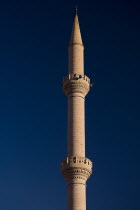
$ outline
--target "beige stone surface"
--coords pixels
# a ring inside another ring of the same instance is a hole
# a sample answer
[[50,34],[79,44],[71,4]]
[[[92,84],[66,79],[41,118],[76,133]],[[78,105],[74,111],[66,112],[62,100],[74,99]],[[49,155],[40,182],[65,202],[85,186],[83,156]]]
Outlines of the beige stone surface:
[[83,75],[84,76],[77,74],[70,74],[63,79],[63,83],[62,85],[64,93],[69,97],[73,96],[82,97],[84,98],[86,96],[90,89],[90,80],[87,76]]
[[68,156],[80,156],[85,157],[85,118],[84,120],[85,114],[85,100],[83,97],[79,96],[73,96],[68,99]]
[[72,31],[71,38],[68,51],[69,65],[68,63],[69,70],[69,74],[79,74],[83,75],[84,73],[84,64],[83,53],[84,49],[82,41],[80,29],[79,25],[78,16],[76,15],[75,17]]
[[72,31],[70,42],[70,44],[68,45],[79,44],[83,45],[81,35],[79,23],[78,16],[76,13],[74,20]]
[[75,156],[76,157],[68,157],[64,160],[61,163],[61,170],[64,177],[68,183],[85,183],[90,176],[92,172],[92,162],[87,158]]
[[89,159],[85,157],[85,97],[90,89],[90,79],[84,75],[84,49],[82,41],[78,18],[76,14],[74,21],[71,38],[68,51],[68,57],[69,61],[68,66],[68,75],[63,80],[62,87],[64,92],[68,98],[68,145],[68,157],[61,162],[61,170],[64,177],[67,182],[67,188],[68,210],[86,210],[86,181],[90,176],[92,172],[92,163]]
[[75,183],[73,184],[69,184],[67,187],[68,204],[68,210],[86,210],[86,185],[84,184],[79,184]]
[[69,73],[72,74],[79,74],[84,75],[84,64],[83,53],[84,49],[83,46],[79,45],[80,44],[76,44],[72,46],[69,46],[68,53],[68,65]]

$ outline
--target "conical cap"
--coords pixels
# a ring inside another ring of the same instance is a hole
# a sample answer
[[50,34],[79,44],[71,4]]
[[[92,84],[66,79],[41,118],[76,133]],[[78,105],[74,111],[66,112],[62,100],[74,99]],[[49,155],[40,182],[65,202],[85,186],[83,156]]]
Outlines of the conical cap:
[[80,44],[83,45],[81,35],[79,23],[77,14],[76,13],[74,20],[72,31],[70,42],[70,45],[76,44]]

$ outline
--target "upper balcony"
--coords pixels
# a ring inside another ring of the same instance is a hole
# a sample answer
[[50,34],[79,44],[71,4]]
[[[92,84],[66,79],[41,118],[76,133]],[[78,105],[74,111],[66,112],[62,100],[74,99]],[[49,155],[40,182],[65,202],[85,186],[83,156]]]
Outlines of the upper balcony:
[[63,82],[67,81],[68,80],[82,80],[87,81],[90,85],[90,80],[86,75],[72,74],[68,74],[67,76],[63,78]]

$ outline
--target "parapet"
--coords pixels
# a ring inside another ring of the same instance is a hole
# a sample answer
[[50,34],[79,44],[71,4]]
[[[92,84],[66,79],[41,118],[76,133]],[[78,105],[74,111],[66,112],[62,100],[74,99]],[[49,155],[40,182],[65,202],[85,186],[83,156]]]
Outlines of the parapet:
[[90,85],[90,80],[86,75],[72,74],[68,74],[67,76],[63,78],[63,82],[69,80],[77,80],[81,79],[87,81]]
[[86,75],[72,74],[68,74],[65,78],[64,76],[63,82],[62,84],[64,93],[68,96],[75,93],[79,93],[83,95],[83,97],[85,97],[89,91],[90,89],[91,83],[90,85],[90,80]]
[[66,159],[61,162],[61,170],[63,175],[67,181],[74,180],[76,179],[81,180],[81,179],[85,181],[89,178],[92,173],[92,163],[88,158],[80,157],[67,157]]

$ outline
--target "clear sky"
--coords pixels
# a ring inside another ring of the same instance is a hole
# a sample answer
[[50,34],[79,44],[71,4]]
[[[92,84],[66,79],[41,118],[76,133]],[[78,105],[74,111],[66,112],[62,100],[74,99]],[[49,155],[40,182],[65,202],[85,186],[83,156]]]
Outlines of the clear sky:
[[[63,76],[67,75],[67,49],[73,22],[75,1],[69,0],[31,0],[7,1],[1,1],[0,12],[0,133],[0,210],[66,210],[66,184],[60,172],[60,161],[66,157],[67,125],[67,99],[60,88]],[[85,74],[90,77],[94,85],[86,98],[86,156],[94,162],[93,175],[87,183],[87,210],[140,210],[139,196],[140,192],[140,112],[140,64],[139,60],[140,50],[140,4],[137,0],[101,0],[95,1],[79,0],[79,18],[82,36],[85,49]]]

